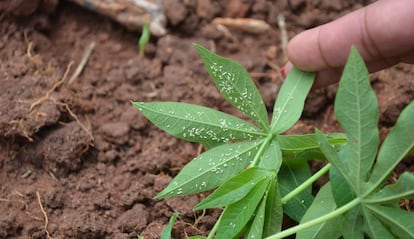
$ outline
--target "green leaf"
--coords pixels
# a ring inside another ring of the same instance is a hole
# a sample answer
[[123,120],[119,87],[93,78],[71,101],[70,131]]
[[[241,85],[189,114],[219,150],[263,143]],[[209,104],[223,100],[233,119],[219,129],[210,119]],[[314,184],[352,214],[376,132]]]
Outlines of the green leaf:
[[372,166],[376,155],[379,142],[378,121],[379,116],[377,98],[370,84],[369,75],[364,63],[356,48],[352,47],[351,51],[346,64],[339,84],[335,102],[335,114],[337,119],[345,130],[348,136],[348,144],[344,146],[344,152],[346,160],[346,164],[349,170],[349,179],[352,183],[356,194],[360,195],[362,192],[361,186],[365,181]]
[[239,64],[227,58],[222,57],[215,54],[200,45],[195,45],[195,46],[199,53],[210,76],[213,80],[221,94],[225,97],[225,99],[247,116],[259,124],[264,130],[268,131],[269,128],[268,123],[268,115],[261,96],[254,83],[244,68]]
[[265,216],[266,202],[266,194],[265,196],[260,203],[255,213],[254,217],[247,233],[246,239],[250,239],[263,238],[263,233]]
[[283,84],[280,89],[274,106],[272,119],[271,126],[271,133],[282,133],[288,129],[296,123],[299,119],[302,113],[306,97],[313,83],[315,74],[314,73],[304,72],[294,67],[289,73]]
[[[328,142],[325,136],[317,129],[316,128],[315,132],[317,139],[320,143],[320,148],[323,153],[329,161],[338,171],[352,188],[356,192],[356,188],[354,182],[351,177],[350,179],[350,174],[349,170],[338,153]],[[354,159],[352,160],[356,160],[358,159]]]
[[343,227],[343,235],[344,239],[364,239],[364,219],[362,215],[361,214],[361,208],[362,207],[358,206],[348,212],[345,216]]
[[231,115],[205,107],[191,104],[174,102],[159,102],[143,103],[133,102],[133,105],[143,113],[150,121],[163,130],[176,137],[184,139],[188,141],[200,143],[210,148],[229,141],[250,140],[262,137],[266,134],[260,132],[259,129],[245,121]]
[[279,185],[276,179],[271,181],[267,192],[266,200],[266,204],[264,224],[263,235],[268,236],[272,235],[280,231],[282,226],[283,215],[283,211],[281,199],[280,194],[278,187]]
[[375,186],[372,187],[377,187],[380,183],[384,181],[396,166],[404,157],[410,150],[414,145],[414,134],[412,130],[414,129],[414,100],[402,111],[394,127],[387,136],[382,145],[378,155],[376,163],[371,175],[369,182]]
[[364,228],[370,239],[393,239],[395,238],[387,228],[371,213],[371,211],[364,207],[362,211],[364,216],[365,228]]
[[252,217],[264,194],[271,180],[270,178],[259,182],[256,187],[251,190],[246,197],[239,201],[235,203],[228,206],[224,211],[217,230],[216,239],[226,239],[235,238],[242,230],[247,224]]
[[259,182],[264,180],[269,177],[275,175],[275,171],[270,171],[265,169],[256,167],[252,167],[247,169],[239,174],[231,178],[225,182],[211,194],[201,202],[195,206],[195,210],[199,210],[209,208],[223,207],[234,203],[240,200],[246,196]]
[[[302,135],[277,135],[277,142],[279,143],[280,147],[284,154],[297,154],[306,151],[314,149],[319,149],[319,143],[316,138],[315,134],[306,134]],[[329,144],[336,145],[344,145],[347,141],[346,135],[341,133],[334,133],[326,135]]]
[[[341,237],[343,217],[339,216],[335,218],[324,222],[312,227],[310,227],[298,232],[296,238],[299,239],[315,239],[317,238],[324,239],[328,238],[333,239]],[[333,211],[337,208],[336,204],[331,192],[331,188],[329,183],[323,186],[318,193],[315,198],[312,204],[306,212],[301,221],[301,224],[329,213]]]
[[278,142],[276,140],[272,140],[272,141],[267,148],[263,154],[261,158],[259,163],[259,167],[265,168],[270,170],[274,170],[277,173],[279,170],[283,159],[281,150],[280,149]]
[[369,203],[384,203],[393,202],[402,199],[409,199],[414,200],[414,175],[410,173],[406,172],[401,175],[399,179],[396,183],[386,186],[379,191],[368,196],[364,200],[364,202]]
[[[295,155],[295,157],[300,158],[301,158],[308,161],[315,160],[326,160],[326,158],[325,156],[320,149],[311,149]],[[289,157],[291,155],[286,155],[284,154],[285,157]]]
[[329,172],[329,177],[331,185],[332,191],[333,196],[338,207],[341,207],[355,198],[355,195],[351,187],[342,174],[334,167],[332,167]]
[[262,141],[250,141],[246,142],[243,142],[231,144],[220,145],[205,152],[188,163],[163,191],[158,194],[155,198],[164,198],[176,196],[181,196],[206,191],[217,187],[241,171],[249,162],[256,153]]
[[395,208],[387,207],[376,205],[366,205],[377,217],[381,221],[388,226],[388,227],[393,234],[396,235],[396,238],[403,239],[410,239],[414,238],[414,213],[403,210],[399,208]]
[[[310,169],[307,161],[299,158],[295,159],[284,160],[278,175],[278,178],[280,193],[282,197],[295,189],[309,178],[311,175]],[[299,222],[305,213],[308,208],[312,203],[313,199],[311,192],[311,186],[301,192],[295,197],[287,202],[283,206],[284,212],[291,218],[296,221]]]
[[171,239],[171,235],[173,227],[174,224],[178,216],[178,213],[174,213],[171,217],[167,226],[163,227],[161,234],[161,239]]

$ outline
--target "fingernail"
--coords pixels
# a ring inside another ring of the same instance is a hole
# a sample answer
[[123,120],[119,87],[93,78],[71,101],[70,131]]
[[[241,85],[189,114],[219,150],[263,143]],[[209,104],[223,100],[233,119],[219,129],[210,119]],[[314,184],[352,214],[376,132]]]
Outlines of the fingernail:
[[286,65],[284,65],[280,70],[280,72],[283,78],[286,78],[286,67],[285,69]]
[[292,64],[289,62],[285,64],[280,70],[280,72],[283,78],[286,78],[287,75],[292,68]]

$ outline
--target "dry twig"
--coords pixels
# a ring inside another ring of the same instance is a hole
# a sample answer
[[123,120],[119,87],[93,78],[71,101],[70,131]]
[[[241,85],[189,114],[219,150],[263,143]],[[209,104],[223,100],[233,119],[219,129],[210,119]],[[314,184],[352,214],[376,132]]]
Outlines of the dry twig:
[[287,55],[286,54],[286,50],[288,42],[288,36],[286,28],[286,23],[285,18],[283,14],[279,14],[278,17],[278,26],[280,30],[281,44],[283,52],[284,57],[285,59],[283,60],[286,60]]
[[262,34],[269,30],[270,29],[270,25],[269,25],[265,22],[263,20],[248,18],[216,18],[211,22],[215,25],[222,25],[231,28],[255,34]]
[[69,80],[68,83],[70,85],[75,81],[82,72],[87,63],[90,56],[92,52],[95,47],[96,43],[94,41],[92,42],[91,42],[85,50],[83,54],[80,62],[77,67],[75,71]]

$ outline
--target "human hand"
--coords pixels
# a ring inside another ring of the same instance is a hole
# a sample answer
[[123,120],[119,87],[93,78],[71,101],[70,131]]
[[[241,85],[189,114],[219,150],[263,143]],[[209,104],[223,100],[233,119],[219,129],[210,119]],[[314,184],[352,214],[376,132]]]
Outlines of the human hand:
[[356,46],[366,63],[370,73],[392,66],[400,62],[414,64],[414,0],[381,0],[372,4],[348,14],[334,21],[303,32],[296,36],[288,43],[287,50],[287,56],[289,61],[283,68],[286,73],[291,69],[293,65],[304,71],[308,71],[317,72],[314,88],[320,88],[339,81],[340,75],[352,45]]

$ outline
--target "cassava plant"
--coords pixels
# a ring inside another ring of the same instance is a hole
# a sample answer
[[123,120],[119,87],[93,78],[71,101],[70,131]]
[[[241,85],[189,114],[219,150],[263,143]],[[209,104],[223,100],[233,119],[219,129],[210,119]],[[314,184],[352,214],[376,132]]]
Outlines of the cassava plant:
[[332,166],[329,173],[330,181],[321,188],[312,204],[308,209],[298,225],[274,235],[268,238],[283,238],[297,232],[296,238],[302,239],[315,238],[374,239],[380,238],[389,239],[414,238],[414,213],[399,209],[399,201],[405,199],[414,199],[414,175],[408,172],[401,174],[397,182],[386,185],[388,177],[397,165],[412,149],[414,145],[414,102],[412,102],[403,110],[396,123],[378,150],[379,140],[378,120],[379,116],[377,99],[370,84],[369,75],[362,59],[355,48],[352,49],[340,81],[335,101],[335,116],[348,136],[348,142],[338,151],[330,146],[325,136],[317,130],[316,134],[321,150]]
[[[364,234],[373,238],[377,235],[393,235],[385,238],[412,238],[414,229],[409,220],[414,221],[413,214],[397,208],[396,203],[399,199],[414,197],[414,176],[406,172],[395,185],[383,186],[388,174],[413,146],[414,136],[408,129],[413,126],[414,108],[413,103],[402,113],[397,124],[385,141],[375,160],[378,143],[378,108],[374,93],[370,87],[368,73],[356,50],[352,50],[340,84],[335,102],[335,114],[348,135],[336,133],[324,134],[316,130],[316,134],[283,135],[300,118],[306,96],[312,86],[314,74],[293,68],[284,82],[277,96],[270,123],[266,109],[260,94],[255,85],[241,65],[215,54],[200,46],[196,46],[210,76],[223,97],[255,123],[253,124],[228,114],[202,106],[175,102],[133,102],[134,106],[157,126],[175,137],[202,144],[208,149],[187,164],[165,189],[155,197],[162,198],[187,195],[215,189],[209,196],[195,206],[196,210],[211,208],[223,208],[223,212],[207,238],[236,238],[240,236],[247,238],[281,238],[297,233],[297,238],[364,238]],[[329,171],[330,181],[317,193],[315,200],[311,193],[312,183]],[[312,158],[328,159],[329,163],[312,176],[307,161]],[[300,223],[297,226],[281,231],[283,213]],[[372,229],[379,228],[380,234]]]
[[[153,123],[170,134],[189,141],[203,144],[208,150],[187,164],[165,189],[156,196],[161,198],[186,195],[218,188],[215,192],[197,205],[195,209],[225,207],[223,213],[210,234],[220,238],[232,238],[242,234],[254,239],[272,235],[280,230],[282,221],[282,206],[285,202],[285,212],[293,218],[299,220],[313,200],[310,189],[311,183],[319,177],[311,177],[308,164],[299,155],[311,151],[317,154],[319,146],[314,134],[302,135],[281,135],[298,120],[301,114],[306,96],[312,85],[314,74],[293,69],[282,86],[275,104],[271,121],[269,125],[268,114],[260,94],[252,80],[242,66],[230,60],[216,55],[200,46],[196,46],[210,75],[218,89],[227,100],[255,123],[255,125],[225,113],[201,106],[174,102],[133,103]],[[331,144],[339,144],[345,141],[343,135],[331,133],[328,137]],[[281,166],[288,173],[277,174]],[[324,168],[318,176],[329,168]],[[283,158],[287,159],[282,163]]]

